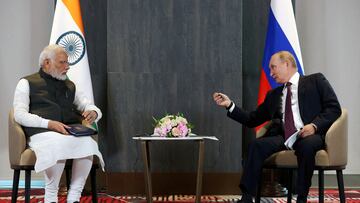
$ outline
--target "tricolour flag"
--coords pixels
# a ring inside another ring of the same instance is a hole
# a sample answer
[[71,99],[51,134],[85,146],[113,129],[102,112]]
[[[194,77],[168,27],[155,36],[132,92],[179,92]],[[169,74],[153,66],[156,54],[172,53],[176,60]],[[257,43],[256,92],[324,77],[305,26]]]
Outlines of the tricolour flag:
[[[266,94],[269,90],[276,87],[280,85],[270,76],[269,63],[272,55],[279,51],[288,51],[294,55],[300,75],[304,75],[304,72],[300,48],[295,19],[291,0],[271,0],[270,7],[266,39],[260,79],[260,83],[258,97],[258,105],[264,101]],[[260,125],[257,129],[259,129]]]
[[57,44],[63,46],[68,54],[69,58],[69,62],[70,68],[67,74],[70,80],[74,82],[78,91],[80,91],[89,99],[94,102],[92,85],[87,54],[85,38],[84,37],[84,31],[81,14],[80,4],[79,0],[57,0],[54,17],[50,40],[50,44]]

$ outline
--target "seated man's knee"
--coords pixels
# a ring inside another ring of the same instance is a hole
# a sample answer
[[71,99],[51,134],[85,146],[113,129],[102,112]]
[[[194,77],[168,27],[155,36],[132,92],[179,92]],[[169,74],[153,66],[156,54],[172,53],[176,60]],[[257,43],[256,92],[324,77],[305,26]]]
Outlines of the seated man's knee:
[[307,142],[306,139],[305,139],[296,144],[296,148],[295,146],[296,155],[309,156],[311,156],[315,154],[318,149],[318,147],[314,146],[311,142]]
[[257,150],[262,148],[262,143],[259,139],[256,139],[252,140],[249,144],[249,150]]

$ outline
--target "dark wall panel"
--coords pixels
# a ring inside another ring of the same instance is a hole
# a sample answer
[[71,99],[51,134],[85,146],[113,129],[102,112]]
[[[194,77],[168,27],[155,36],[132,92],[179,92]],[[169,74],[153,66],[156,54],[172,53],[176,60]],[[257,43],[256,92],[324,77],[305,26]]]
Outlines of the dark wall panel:
[[[242,36],[243,24],[242,1],[236,0],[217,1],[209,0],[125,0],[115,1],[109,0],[107,7],[107,125],[108,131],[103,146],[108,172],[121,172],[142,171],[142,163],[139,146],[136,142],[131,139],[135,134],[153,131],[152,116],[159,118],[166,113],[173,113],[182,112],[195,126],[194,133],[206,135],[215,135],[221,140],[217,142],[207,142],[205,146],[206,153],[205,170],[215,172],[238,172],[241,168],[241,126],[226,117],[226,111],[216,106],[212,100],[212,92],[217,91],[223,91],[230,95],[241,104],[242,100]],[[191,143],[151,143],[151,149],[154,171],[172,171],[181,172],[196,171],[197,146]]]
[[[244,12],[243,21],[244,19],[243,27],[244,25],[243,34],[243,94],[245,99],[243,101],[243,107],[248,110],[254,110],[257,106],[257,101],[259,85],[260,73],[262,66],[262,61],[265,44],[266,33],[268,20],[268,16],[270,5],[270,1],[258,0],[251,1],[244,1],[243,6]],[[246,157],[248,145],[251,140],[255,139],[255,133],[254,129],[250,129],[245,127],[243,129],[243,156]]]
[[92,81],[94,96],[95,104],[102,110],[103,116],[99,123],[99,146],[102,152],[105,139],[101,139],[107,134],[107,125],[106,127],[107,119],[107,51],[107,1],[96,1],[80,0],[81,8],[85,34],[85,38],[87,43],[87,51]]

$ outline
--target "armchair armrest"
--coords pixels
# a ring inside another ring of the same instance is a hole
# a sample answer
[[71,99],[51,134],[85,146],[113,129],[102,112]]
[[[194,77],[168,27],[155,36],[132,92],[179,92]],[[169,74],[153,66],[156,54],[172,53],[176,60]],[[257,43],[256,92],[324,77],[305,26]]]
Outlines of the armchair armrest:
[[17,165],[20,163],[20,159],[21,155],[25,150],[27,146],[27,142],[25,134],[21,126],[15,121],[14,116],[14,111],[12,108],[9,113],[8,121],[9,139],[9,154],[10,164],[13,165]]
[[347,164],[348,138],[348,114],[347,110],[343,108],[341,116],[333,123],[327,132],[325,138],[326,150],[328,154],[329,158],[329,164],[331,165],[340,166],[345,165]]

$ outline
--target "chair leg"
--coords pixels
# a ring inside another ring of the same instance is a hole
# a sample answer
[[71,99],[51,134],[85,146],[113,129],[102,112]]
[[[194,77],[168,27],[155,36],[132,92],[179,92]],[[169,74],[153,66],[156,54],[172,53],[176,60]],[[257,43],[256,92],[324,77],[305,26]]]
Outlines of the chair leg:
[[19,183],[20,171],[19,169],[14,169],[13,181],[12,194],[11,203],[15,203],[17,202],[18,190]]
[[25,169],[25,203],[30,203],[30,194],[31,178],[31,170],[27,169],[26,171]]
[[320,169],[319,170],[318,174],[319,188],[319,203],[324,203],[324,170]]
[[65,167],[65,171],[66,181],[66,185],[68,191],[70,188],[70,168],[66,166]]
[[287,189],[288,189],[287,199],[287,203],[291,203],[292,197],[292,189],[293,191],[292,187],[293,183],[292,184],[293,174],[293,169],[289,169],[288,171],[289,173],[289,177]]
[[96,167],[93,166],[91,169],[90,173],[91,183],[92,198],[92,202],[94,203],[97,203],[97,194],[96,179]]
[[341,203],[345,203],[345,195],[344,188],[343,175],[342,170],[336,170],[338,185],[339,194],[340,200]]
[[255,203],[260,203],[261,199],[261,192],[262,188],[261,190],[262,177],[262,173],[261,172],[258,183],[256,196],[255,199]]

